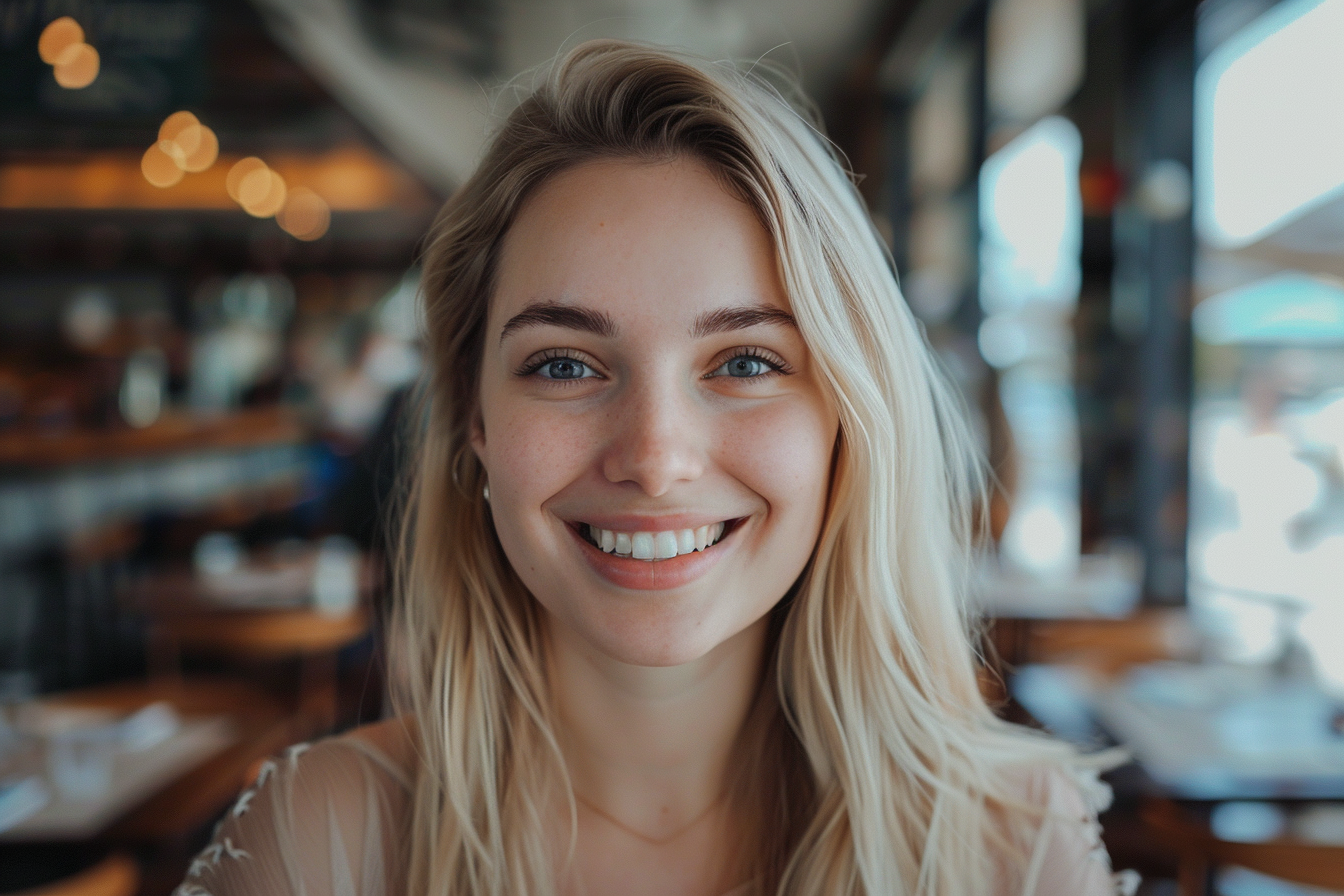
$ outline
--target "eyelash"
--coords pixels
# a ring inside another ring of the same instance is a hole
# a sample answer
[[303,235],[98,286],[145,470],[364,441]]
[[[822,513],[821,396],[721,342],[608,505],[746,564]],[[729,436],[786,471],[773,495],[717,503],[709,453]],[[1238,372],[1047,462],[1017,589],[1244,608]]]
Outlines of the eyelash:
[[[792,374],[793,370],[784,360],[774,353],[758,346],[744,346],[734,348],[722,353],[716,358],[711,373],[703,378],[753,379],[758,380],[775,376]],[[574,349],[554,348],[545,350],[528,358],[514,373],[521,377],[534,377],[551,361],[566,360],[581,364],[596,373],[598,378],[603,377],[593,360],[584,353]],[[748,358],[761,362],[769,367],[768,371],[753,377],[736,378],[726,374],[715,377],[712,372],[739,358]],[[550,384],[559,385],[593,377],[565,379],[538,377]]]
[[[760,347],[752,346],[744,346],[735,348],[721,354],[716,360],[713,370],[718,370],[730,362],[739,358],[748,358],[762,362],[770,368],[767,372],[754,377],[745,377],[736,379],[763,379],[775,376],[792,374],[793,370],[784,360],[774,353]],[[712,375],[705,378],[713,378]]]
[[[552,361],[561,360],[572,361],[583,365],[601,376],[596,364],[584,353],[573,349],[556,348],[544,350],[530,357],[515,371],[516,375],[522,377],[529,377],[537,375],[542,368]],[[537,377],[551,384],[561,384],[574,381],[578,379],[589,379],[590,377],[575,378],[570,380],[545,377]]]

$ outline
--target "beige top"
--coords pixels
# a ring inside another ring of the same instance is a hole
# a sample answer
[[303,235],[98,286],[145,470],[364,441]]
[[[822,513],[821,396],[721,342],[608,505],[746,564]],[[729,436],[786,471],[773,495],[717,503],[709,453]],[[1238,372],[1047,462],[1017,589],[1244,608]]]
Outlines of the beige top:
[[[414,758],[392,722],[321,741],[289,747],[283,757],[265,762],[255,784],[243,793],[218,826],[208,847],[196,858],[174,896],[396,896],[404,892],[404,869],[396,863],[397,849],[410,807]],[[1036,843],[1020,896],[1131,896],[1139,880],[1131,871],[1112,874],[1095,815],[1109,800],[1109,789],[1091,773],[1081,774],[1075,783],[1062,774],[1044,772],[1031,776],[1026,797],[1050,810]]]

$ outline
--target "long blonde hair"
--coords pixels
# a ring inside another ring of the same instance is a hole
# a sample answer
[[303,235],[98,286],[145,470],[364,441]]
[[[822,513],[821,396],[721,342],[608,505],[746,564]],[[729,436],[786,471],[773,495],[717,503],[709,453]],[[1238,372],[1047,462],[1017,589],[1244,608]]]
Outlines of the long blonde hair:
[[560,59],[506,120],[472,178],[449,201],[432,228],[422,270],[430,358],[418,459],[404,521],[399,604],[390,630],[397,706],[416,717],[421,761],[408,846],[409,892],[473,896],[553,893],[558,856],[546,795],[561,791],[573,805],[544,682],[538,610],[500,549],[482,494],[483,470],[469,446],[485,324],[501,242],[526,198],[556,172],[597,158],[697,158],[754,209],[771,235],[794,316],[841,420],[829,505],[814,555],[796,585],[774,611],[769,663],[742,749],[740,800],[758,822],[741,836],[745,867],[760,894],[985,894],[1013,867],[1040,818],[1014,798],[1010,770],[1017,765],[1066,762],[1066,750],[997,721],[980,694],[963,597],[980,465],[961,413],[899,292],[890,259],[845,171],[813,124],[761,76],[660,49],[605,40],[581,45]]

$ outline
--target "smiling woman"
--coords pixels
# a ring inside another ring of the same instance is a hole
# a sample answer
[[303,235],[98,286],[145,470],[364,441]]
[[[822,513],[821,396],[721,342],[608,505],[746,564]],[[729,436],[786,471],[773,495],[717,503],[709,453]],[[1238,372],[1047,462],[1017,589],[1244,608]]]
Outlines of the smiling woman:
[[552,621],[570,629],[600,653],[640,667],[689,664],[754,625],[763,639],[767,613],[799,577],[820,531],[838,425],[780,283],[771,239],[749,205],[729,194],[703,162],[680,157],[661,161],[611,159],[588,162],[555,175],[525,202],[503,241],[485,335],[473,446],[490,481],[493,525],[513,569]]
[[1069,749],[996,720],[979,694],[961,594],[979,468],[960,416],[897,289],[888,259],[850,182],[816,131],[759,77],[662,50],[602,41],[573,49],[507,120],[475,175],[447,205],[431,233],[423,277],[431,357],[418,467],[406,516],[398,614],[390,634],[401,717],[314,746],[263,772],[194,867],[181,893],[680,894],[1071,894],[1115,891]]

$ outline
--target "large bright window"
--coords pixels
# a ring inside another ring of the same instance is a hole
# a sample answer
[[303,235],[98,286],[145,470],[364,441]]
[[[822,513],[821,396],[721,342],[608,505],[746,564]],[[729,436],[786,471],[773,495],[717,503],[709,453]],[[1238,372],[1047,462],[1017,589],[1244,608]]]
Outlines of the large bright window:
[[1193,612],[1227,658],[1255,661],[1310,656],[1312,672],[1329,688],[1344,695],[1344,269],[1333,219],[1344,202],[1344,0],[1285,0],[1221,43],[1199,68],[1196,87],[1196,216],[1200,241],[1194,314],[1195,381],[1190,447],[1189,598]]
[[1295,217],[1344,193],[1344,0],[1289,0],[1272,9],[1219,47],[1199,68],[1196,83],[1196,221],[1203,239],[1219,247],[1248,245]]
[[1072,382],[1071,322],[1081,282],[1082,209],[1078,183],[1082,144],[1078,129],[1065,118],[1049,116],[1028,129],[984,162],[980,174],[981,268],[980,301],[985,315],[977,337],[983,358],[1000,371],[999,396],[1014,444],[1016,490],[1000,545],[1002,557],[1011,567],[1043,579],[1068,580],[1078,572],[1080,552],[1078,493],[1079,438]]

